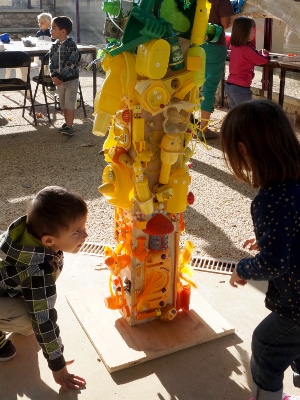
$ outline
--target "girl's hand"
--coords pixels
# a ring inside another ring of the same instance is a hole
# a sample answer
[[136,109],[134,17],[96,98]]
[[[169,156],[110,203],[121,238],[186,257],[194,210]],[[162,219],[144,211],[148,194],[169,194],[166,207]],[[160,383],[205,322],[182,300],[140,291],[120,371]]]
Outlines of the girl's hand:
[[256,240],[256,239],[257,238],[253,237],[248,239],[244,242],[243,247],[244,248],[248,248],[250,250],[258,250],[258,246]]
[[269,51],[265,49],[261,49],[259,52],[260,55],[264,56],[268,56],[269,55]]
[[247,282],[246,280],[241,279],[238,275],[236,271],[236,269],[234,269],[230,278],[230,282],[229,280],[230,285],[234,287],[238,287],[238,285],[240,285],[244,286]]
[[68,389],[73,389],[77,390],[85,387],[86,383],[86,381],[82,378],[73,374],[68,373],[67,366],[71,364],[75,361],[73,360],[69,361],[67,361],[65,367],[58,371],[52,371],[55,382],[59,384],[61,387],[63,391],[68,391]]

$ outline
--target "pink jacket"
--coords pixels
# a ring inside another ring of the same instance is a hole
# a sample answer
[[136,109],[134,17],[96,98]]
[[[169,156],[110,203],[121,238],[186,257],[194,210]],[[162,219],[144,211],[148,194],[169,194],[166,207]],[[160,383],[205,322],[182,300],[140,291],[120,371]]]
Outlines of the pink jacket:
[[254,76],[254,65],[263,65],[269,62],[269,56],[260,55],[258,51],[249,46],[231,46],[230,58],[229,69],[229,75],[227,81],[229,83],[244,87],[250,87]]

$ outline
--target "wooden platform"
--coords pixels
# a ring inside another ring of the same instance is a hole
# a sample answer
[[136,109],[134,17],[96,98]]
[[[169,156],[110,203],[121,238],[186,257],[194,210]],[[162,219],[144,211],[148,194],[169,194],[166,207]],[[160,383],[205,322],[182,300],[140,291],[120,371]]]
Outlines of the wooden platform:
[[69,293],[66,296],[69,304],[109,372],[113,372],[172,353],[234,333],[234,328],[221,316],[201,297],[193,290],[192,295],[191,309],[187,312],[179,313],[173,321],[167,322],[156,320],[132,327],[122,318],[119,312],[110,310],[105,307],[102,290],[96,287],[91,287],[83,290]]

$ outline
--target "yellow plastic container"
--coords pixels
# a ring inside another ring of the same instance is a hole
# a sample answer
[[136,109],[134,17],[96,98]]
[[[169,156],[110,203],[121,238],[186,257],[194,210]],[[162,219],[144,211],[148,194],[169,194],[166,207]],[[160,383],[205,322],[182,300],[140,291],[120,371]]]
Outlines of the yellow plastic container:
[[188,49],[187,56],[187,69],[192,72],[193,77],[196,87],[199,88],[202,86],[205,81],[206,59],[206,55],[205,50],[201,47],[197,46],[193,46]]
[[97,136],[105,136],[107,132],[111,122],[113,115],[100,111],[97,113],[93,114],[95,118],[93,124],[92,133]]
[[186,210],[187,202],[187,197],[188,189],[191,179],[188,172],[188,167],[184,167],[180,168],[171,172],[168,184],[168,186],[172,188],[173,196],[167,201],[166,206],[166,211],[169,213],[180,213]]
[[142,45],[138,46],[136,62],[136,71],[139,75],[143,77],[147,77],[151,79],[162,79],[167,72],[170,54],[170,45],[166,40],[162,39],[152,40]]
[[180,153],[182,153],[183,149],[182,145],[181,138],[178,134],[174,133],[166,133],[163,138],[160,145],[161,151],[160,157],[162,162],[161,171],[160,170],[159,182],[163,184],[168,184],[169,178],[171,167],[177,160]]
[[137,80],[137,74],[135,66],[136,66],[136,55],[128,52],[123,52],[123,56],[125,60],[126,67],[126,71],[123,75],[124,82],[123,82],[128,98],[128,105],[131,109],[132,108],[136,105],[140,104],[139,103],[136,97],[135,87]]
[[148,200],[141,202],[143,201],[138,201],[136,198],[136,201],[140,208],[143,214],[144,213],[145,215],[149,215],[153,213],[154,209],[153,198],[155,196],[151,195],[151,196]]
[[135,186],[137,194],[138,200],[140,202],[144,202],[150,199],[151,197],[151,193],[149,187],[148,180],[145,176],[143,179],[143,181],[139,182],[135,182]]
[[107,199],[109,203],[115,206],[120,207],[125,209],[129,209],[132,205],[134,190],[134,184],[132,178],[131,179],[132,169],[130,168],[124,168],[124,165],[120,165],[113,163],[105,167],[102,175],[102,179],[103,183],[97,190]]
[[109,127],[112,116],[121,108],[122,100],[125,94],[123,91],[125,88],[122,79],[123,74],[122,73],[126,65],[124,56],[121,54],[113,58],[107,53],[106,57],[108,71],[107,76],[104,82],[101,90],[95,97],[94,103],[95,117],[93,129],[93,134],[100,136],[104,136],[106,134]]
[[195,44],[200,45],[204,43],[209,14],[207,8],[206,0],[197,0],[197,4],[194,19],[191,35],[190,39],[191,43]]
[[162,111],[169,102],[170,100],[170,95],[163,83],[157,80],[151,84],[147,86],[145,90],[140,93],[137,93],[140,103],[142,107],[153,115],[155,115]]
[[136,142],[139,142],[144,141],[144,124],[145,120],[142,118],[133,118],[132,123],[132,140]]

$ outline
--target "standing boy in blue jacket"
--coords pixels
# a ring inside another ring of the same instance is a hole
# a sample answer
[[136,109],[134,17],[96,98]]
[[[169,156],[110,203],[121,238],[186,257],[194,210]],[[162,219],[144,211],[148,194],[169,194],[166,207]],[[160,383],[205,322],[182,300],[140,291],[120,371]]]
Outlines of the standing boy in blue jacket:
[[81,55],[74,40],[67,36],[71,33],[73,24],[71,19],[65,16],[54,17],[51,26],[51,35],[52,39],[56,39],[50,50],[50,59],[49,63],[50,75],[54,84],[57,88],[59,96],[60,106],[64,113],[65,122],[60,129],[60,132],[67,136],[74,136],[73,124],[77,102],[77,95],[79,84],[79,62]]

